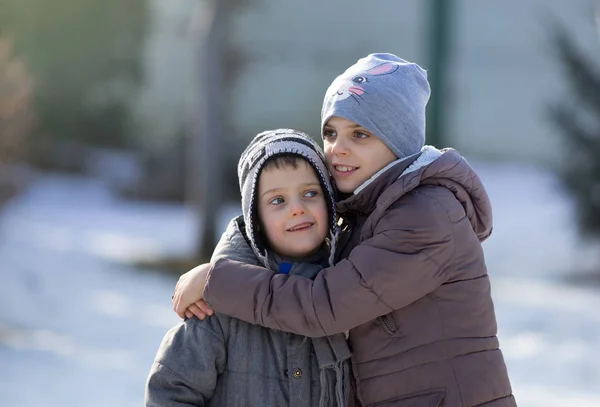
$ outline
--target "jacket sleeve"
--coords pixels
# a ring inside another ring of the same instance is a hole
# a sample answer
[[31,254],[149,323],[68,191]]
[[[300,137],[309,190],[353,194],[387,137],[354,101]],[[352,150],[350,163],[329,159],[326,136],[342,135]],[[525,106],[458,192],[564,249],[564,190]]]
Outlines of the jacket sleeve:
[[295,276],[277,274],[265,269],[228,260],[218,260],[211,267],[204,297],[217,311],[259,325],[312,337],[341,333],[391,311],[403,308],[433,291],[446,281],[449,269],[454,265],[454,246],[453,225],[445,212],[436,200],[415,192],[392,205],[375,227],[373,237],[364,241],[353,249],[348,257],[334,266],[321,270],[314,280]]
[[196,318],[187,319],[170,330],[165,336],[162,341],[151,369],[146,383],[145,394],[145,407],[185,407],[190,406],[205,407],[215,391],[218,376],[224,371],[226,364],[226,356],[224,335],[217,317],[212,317],[202,321]]

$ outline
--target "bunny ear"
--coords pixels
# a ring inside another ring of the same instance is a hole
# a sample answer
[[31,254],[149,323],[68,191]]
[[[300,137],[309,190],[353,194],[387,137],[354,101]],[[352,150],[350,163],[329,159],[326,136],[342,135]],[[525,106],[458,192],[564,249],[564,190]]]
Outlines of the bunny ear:
[[372,75],[380,75],[387,74],[395,72],[398,68],[397,64],[390,63],[387,63],[380,65],[370,69],[366,72]]

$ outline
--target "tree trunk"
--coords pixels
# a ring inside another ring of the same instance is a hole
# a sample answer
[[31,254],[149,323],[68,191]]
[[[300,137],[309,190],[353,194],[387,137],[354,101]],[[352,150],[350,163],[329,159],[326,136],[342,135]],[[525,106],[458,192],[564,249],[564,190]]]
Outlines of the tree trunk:
[[197,95],[192,121],[191,147],[188,156],[188,188],[191,192],[191,200],[198,219],[197,245],[196,256],[201,262],[209,259],[215,247],[219,215],[219,207],[222,201],[221,187],[222,169],[222,108],[223,104],[222,73],[223,49],[225,30],[225,7],[223,1],[216,0],[211,2],[203,2],[199,4],[196,18],[194,23],[198,42],[196,65],[195,71],[198,78],[196,83]]

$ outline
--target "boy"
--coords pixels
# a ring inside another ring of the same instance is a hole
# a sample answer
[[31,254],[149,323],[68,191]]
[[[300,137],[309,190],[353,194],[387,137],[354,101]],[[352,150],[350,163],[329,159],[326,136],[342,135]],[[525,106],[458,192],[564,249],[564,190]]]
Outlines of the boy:
[[[148,378],[146,389],[146,407],[185,406],[345,406],[348,398],[349,366],[350,353],[343,334],[312,339],[254,325],[220,314],[202,321],[196,318],[187,319],[170,330],[163,339]],[[279,272],[312,278],[322,267],[332,264],[337,232],[333,192],[322,152],[316,143],[306,135],[292,130],[282,129],[260,133],[243,152],[238,165],[243,215],[231,221],[211,260],[226,258],[262,266]]]

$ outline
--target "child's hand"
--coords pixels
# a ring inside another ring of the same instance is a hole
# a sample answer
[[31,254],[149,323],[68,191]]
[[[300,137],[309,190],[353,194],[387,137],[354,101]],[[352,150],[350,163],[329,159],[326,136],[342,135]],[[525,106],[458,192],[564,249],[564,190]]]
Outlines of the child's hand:
[[197,317],[202,320],[209,316],[213,316],[214,312],[203,299],[202,299],[189,306],[184,312],[186,317],[191,318],[195,315]]
[[202,319],[208,315],[212,315],[213,311],[206,304],[202,299],[203,292],[206,284],[207,277],[211,264],[207,263],[198,266],[180,276],[175,288],[175,292],[172,299],[173,309],[181,318],[188,317],[195,315]]

